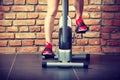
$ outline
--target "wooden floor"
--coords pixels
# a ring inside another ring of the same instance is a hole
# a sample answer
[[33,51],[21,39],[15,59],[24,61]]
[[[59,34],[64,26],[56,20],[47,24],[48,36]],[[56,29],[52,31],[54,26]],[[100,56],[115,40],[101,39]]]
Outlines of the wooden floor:
[[88,69],[80,68],[42,68],[41,65],[41,60],[42,60],[40,55],[36,54],[0,54],[0,80],[120,80],[120,55],[90,55],[90,64]]

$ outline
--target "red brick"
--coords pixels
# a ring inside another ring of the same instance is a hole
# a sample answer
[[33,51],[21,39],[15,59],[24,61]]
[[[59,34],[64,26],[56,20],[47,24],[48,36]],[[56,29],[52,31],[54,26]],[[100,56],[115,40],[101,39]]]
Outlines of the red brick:
[[14,4],[25,4],[25,0],[14,0]]
[[37,38],[41,38],[41,39],[45,38],[45,34],[43,33],[37,33],[36,37],[37,35]]
[[[75,38],[77,39],[81,39],[82,37],[82,35],[80,34],[75,34]],[[74,39],[74,36],[73,37]]]
[[52,45],[56,47],[57,48],[59,41],[58,39],[52,39]]
[[9,40],[9,46],[21,46],[21,40]]
[[106,46],[107,42],[107,40],[101,39],[101,44],[102,46]]
[[6,11],[4,12],[10,11],[10,7],[8,6],[0,6],[0,11],[4,11],[2,12]]
[[28,32],[28,26],[23,26],[19,28],[20,32]]
[[101,21],[100,19],[84,19],[84,21],[86,24],[87,25],[99,25]]
[[120,4],[120,1],[118,0],[116,0],[116,4]]
[[100,36],[100,32],[88,32],[85,34],[83,34],[84,37],[91,38],[99,38]]
[[22,39],[26,38],[24,39],[29,38],[35,38],[35,34],[33,33],[16,33],[15,36],[15,38],[24,38]]
[[5,19],[15,19],[15,13],[5,13],[4,16]]
[[38,2],[38,0],[26,0],[26,4],[37,4]]
[[59,21],[58,20],[54,20],[54,25],[58,25],[59,23]]
[[101,29],[101,27],[99,26],[89,26],[89,30],[92,31],[100,31]]
[[38,0],[39,4],[47,4],[47,0]]
[[102,33],[101,35],[102,39],[110,39],[110,34],[108,33]]
[[4,47],[7,46],[7,40],[0,40],[0,47]]
[[30,31],[35,32],[40,32],[40,26],[31,26],[29,27]]
[[18,28],[16,27],[7,27],[7,31],[10,32],[17,32],[18,30]]
[[13,23],[15,25],[26,25],[24,26],[29,25],[34,25],[35,24],[35,20],[14,20]]
[[39,14],[38,16],[38,13],[28,13],[28,18],[34,19],[38,18]]
[[101,53],[101,47],[99,46],[85,46],[85,52],[90,53]]
[[69,0],[69,4],[72,5],[73,5],[74,1],[75,0]]
[[17,50],[18,53],[27,53],[25,52],[30,53],[37,52],[37,47],[18,47]]
[[44,20],[36,20],[36,25],[42,25],[43,27],[44,23]]
[[[69,12],[75,11],[75,9],[73,5],[70,5],[69,8]],[[62,6],[59,7],[61,7],[60,11],[62,11]]]
[[[58,7],[58,11],[61,12],[62,12],[62,5],[59,5]],[[69,8],[70,10],[70,7]]]
[[103,0],[103,4],[114,4],[115,2],[115,0]]
[[119,29],[114,27],[113,27],[106,26],[102,27],[102,32],[108,33],[112,33],[119,32]]
[[100,18],[101,17],[101,13],[99,12],[91,12],[90,14],[90,18]]
[[120,6],[103,6],[102,9],[102,11],[110,11],[115,12],[120,10]]
[[44,46],[40,46],[38,50],[39,50],[39,51],[41,55],[42,51],[46,48]]
[[35,45],[40,46],[41,45],[45,45],[45,40],[35,40]]
[[[59,31],[59,27],[57,26],[55,26],[53,32],[58,32]],[[41,27],[41,29],[43,28],[44,29],[44,27]],[[43,30],[42,30],[42,31],[43,31]]]
[[101,11],[101,7],[97,5],[87,5],[89,6],[84,6],[84,11]]
[[5,27],[0,27],[0,32],[5,32]]
[[86,39],[78,39],[77,42],[78,45],[87,45],[88,44],[88,40]]
[[3,4],[8,5],[9,5],[14,3],[14,0],[3,0]]
[[113,13],[115,14],[114,17],[116,19],[120,19],[120,13]]
[[11,11],[23,12],[24,11],[34,11],[34,6],[30,5],[28,6],[12,6]]
[[103,20],[102,23],[104,25],[115,26],[119,26],[120,24],[120,20]]
[[0,13],[0,20],[3,19],[3,13]]
[[88,5],[89,4],[89,0],[84,0],[84,5]]
[[14,37],[14,33],[0,33],[0,39],[13,39]]
[[102,25],[109,25],[109,26],[113,25],[113,20],[102,20]]
[[110,46],[118,46],[119,45],[119,41],[117,40],[107,40],[107,44]]
[[[39,13],[39,17],[40,19],[44,19],[46,16],[46,12],[41,12],[43,13]],[[57,17],[57,16],[59,13],[56,15],[56,19]]]
[[85,18],[90,18],[90,16],[88,12],[83,12],[82,18],[87,19]]
[[[74,32],[76,28],[75,22],[76,22],[76,19],[72,19],[71,22],[72,23],[72,28]],[[85,19],[84,19],[85,20]],[[85,21],[84,22],[85,22]]]
[[109,47],[102,47],[102,52],[105,53],[120,53],[120,47],[111,47],[107,46]]
[[31,44],[31,47],[34,43],[34,40],[22,40],[22,45],[25,46],[30,46]]
[[15,53],[16,52],[16,48],[12,47],[0,47],[0,53]]
[[36,11],[40,11],[39,12],[43,11],[47,11],[47,6],[45,5],[38,5],[40,6],[36,6]]
[[120,39],[120,33],[114,33],[116,34],[111,34],[111,38],[114,39]]
[[[69,18],[75,18],[75,12],[69,12],[69,14],[67,14],[71,17]],[[60,13],[58,18],[60,18],[62,15]]]
[[101,4],[101,0],[90,0],[90,4]]
[[102,14],[102,18],[108,18],[106,19],[113,18],[114,17],[114,13],[110,13],[104,12]]
[[12,24],[12,20],[0,20],[0,25],[5,26],[11,26]]
[[75,53],[80,53],[84,52],[83,48],[84,50],[83,46],[72,46],[72,52]]
[[27,13],[22,13],[24,12],[20,13],[16,13],[16,18],[19,19],[26,19],[27,17]]
[[114,26],[120,26],[120,20],[114,20],[113,23]]
[[0,6],[0,12],[4,11],[3,10],[3,6]]
[[100,45],[100,39],[89,39],[89,44],[92,45]]
[[54,32],[52,35],[52,38],[55,38],[53,39],[58,38],[58,33]]

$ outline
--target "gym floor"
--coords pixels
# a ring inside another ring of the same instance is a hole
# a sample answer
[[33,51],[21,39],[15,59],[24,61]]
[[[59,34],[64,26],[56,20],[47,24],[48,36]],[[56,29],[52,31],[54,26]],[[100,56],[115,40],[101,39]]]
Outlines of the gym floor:
[[38,54],[0,54],[0,80],[120,80],[120,55],[98,55],[94,54],[90,55],[90,64],[88,69],[80,68],[42,68],[41,65],[41,60],[42,60],[40,55]]

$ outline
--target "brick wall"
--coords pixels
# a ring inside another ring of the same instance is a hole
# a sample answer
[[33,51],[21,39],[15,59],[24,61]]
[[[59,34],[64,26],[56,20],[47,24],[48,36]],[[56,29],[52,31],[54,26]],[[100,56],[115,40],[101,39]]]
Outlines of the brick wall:
[[120,53],[120,1],[118,0],[103,0],[102,7],[102,17],[101,15],[102,19],[102,23],[101,38],[102,39],[101,42],[102,48],[102,52],[107,53],[113,53],[111,52],[116,53]]
[[[45,39],[44,38],[44,19],[46,14],[47,6],[46,6],[47,1],[45,0],[0,0],[0,5],[1,3],[0,10],[0,53],[40,53],[44,48]],[[118,0],[84,0],[85,2],[83,17],[85,22],[89,27],[90,29],[87,33],[83,34],[77,34],[75,35],[76,39],[74,43],[73,44],[73,53],[89,53],[93,54],[98,53],[96,54],[103,53],[119,53],[120,51],[120,1]],[[59,28],[58,23],[61,16],[61,1],[60,4],[58,12],[54,22],[54,26],[53,39],[54,51],[56,51],[56,45],[58,42],[58,32]],[[74,32],[75,28],[75,10],[72,4],[74,0],[70,0],[69,7],[69,16],[71,17],[72,21],[72,29]]]

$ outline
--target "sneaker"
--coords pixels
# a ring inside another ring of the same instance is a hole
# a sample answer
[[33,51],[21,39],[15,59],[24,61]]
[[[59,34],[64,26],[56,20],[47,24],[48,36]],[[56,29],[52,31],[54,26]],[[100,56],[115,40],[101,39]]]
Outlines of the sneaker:
[[76,28],[75,32],[78,33],[84,33],[90,29],[84,24],[83,20],[78,19],[77,21],[76,19]]
[[43,56],[54,56],[54,54],[52,50],[52,44],[47,42],[45,46],[45,48],[42,53]]

